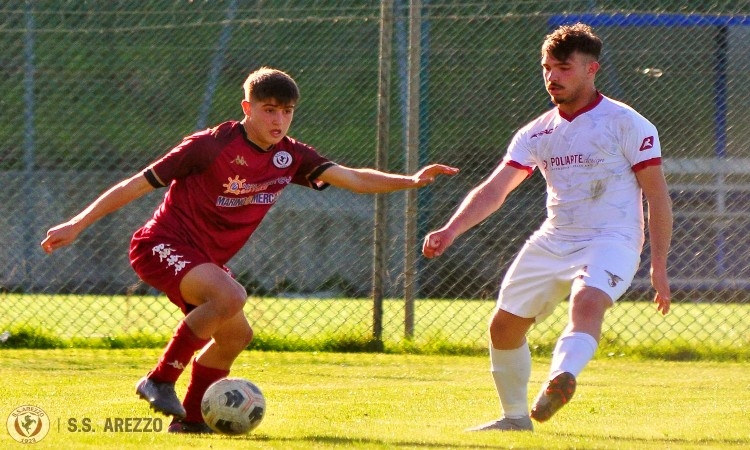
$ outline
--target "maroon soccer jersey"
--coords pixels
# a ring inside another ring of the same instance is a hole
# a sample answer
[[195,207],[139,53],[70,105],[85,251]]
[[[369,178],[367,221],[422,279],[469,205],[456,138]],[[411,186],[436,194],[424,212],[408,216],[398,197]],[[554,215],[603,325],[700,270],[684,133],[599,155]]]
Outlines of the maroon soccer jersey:
[[311,147],[287,137],[265,152],[247,139],[242,123],[231,121],[189,136],[167,154],[147,168],[144,174],[154,187],[169,187],[162,203],[139,232],[141,237],[145,235],[179,241],[203,252],[216,264],[224,265],[241,249],[279,196],[283,188],[292,183],[320,190],[328,186],[316,180],[317,176],[334,163],[319,154]]

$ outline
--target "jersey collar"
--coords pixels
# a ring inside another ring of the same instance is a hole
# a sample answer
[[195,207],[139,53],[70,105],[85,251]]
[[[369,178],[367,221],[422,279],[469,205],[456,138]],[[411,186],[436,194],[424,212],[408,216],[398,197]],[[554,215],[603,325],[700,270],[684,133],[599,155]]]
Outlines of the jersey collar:
[[568,122],[572,122],[575,118],[595,108],[603,99],[603,95],[597,90],[597,96],[592,102],[570,115],[565,113],[558,108],[558,113],[560,117],[568,121]]
[[255,150],[261,153],[268,153],[275,149],[277,145],[273,145],[267,149],[264,149],[248,138],[243,122],[238,122],[238,124],[245,142],[251,147]]

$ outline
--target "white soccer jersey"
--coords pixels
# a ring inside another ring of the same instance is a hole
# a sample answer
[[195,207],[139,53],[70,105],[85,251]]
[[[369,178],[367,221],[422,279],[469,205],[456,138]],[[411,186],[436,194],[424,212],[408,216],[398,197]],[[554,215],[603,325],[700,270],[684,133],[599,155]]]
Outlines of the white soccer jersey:
[[503,163],[532,172],[536,168],[540,169],[547,182],[547,218],[536,234],[552,233],[560,238],[573,240],[612,239],[625,243],[640,253],[644,240],[644,222],[642,194],[634,173],[647,166],[661,164],[661,150],[656,127],[629,106],[599,94],[597,100],[570,118],[555,108],[542,115],[518,131],[509,146]]

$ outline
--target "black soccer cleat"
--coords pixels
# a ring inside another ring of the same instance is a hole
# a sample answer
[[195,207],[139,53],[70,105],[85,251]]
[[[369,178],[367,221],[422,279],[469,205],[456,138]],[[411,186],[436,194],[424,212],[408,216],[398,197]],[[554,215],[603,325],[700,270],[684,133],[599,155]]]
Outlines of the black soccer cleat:
[[540,392],[535,401],[535,403],[531,410],[530,417],[539,422],[544,422],[551,418],[559,409],[570,401],[576,389],[576,381],[574,375],[568,372],[564,372],[549,380],[546,385]]
[[215,432],[204,422],[187,422],[180,419],[173,419],[168,428],[169,433],[201,434],[209,434]]
[[160,383],[152,380],[144,376],[136,385],[136,393],[142,398],[148,402],[153,410],[178,419],[184,419],[186,416],[186,411],[177,396],[175,390],[175,385],[172,383]]

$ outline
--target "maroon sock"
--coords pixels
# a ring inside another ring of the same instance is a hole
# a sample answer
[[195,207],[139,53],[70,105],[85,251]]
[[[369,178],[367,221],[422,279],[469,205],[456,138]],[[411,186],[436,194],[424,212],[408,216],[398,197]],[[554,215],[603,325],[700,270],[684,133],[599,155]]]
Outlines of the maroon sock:
[[148,378],[152,379],[158,382],[175,383],[193,356],[195,352],[205,346],[211,339],[202,339],[195,335],[195,334],[183,320],[179,324],[176,329],[175,333],[167,345],[156,367],[148,374]]
[[187,422],[203,422],[200,406],[204,394],[210,385],[219,380],[228,376],[230,371],[228,370],[207,367],[202,365],[196,361],[193,361],[190,382],[189,382],[183,404],[187,414],[184,420]]

